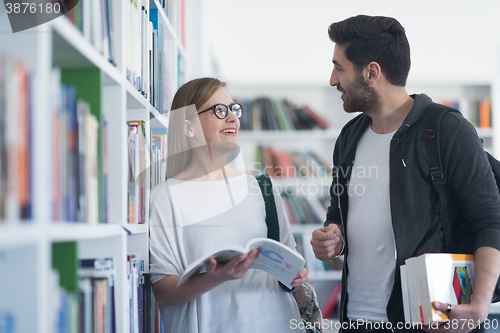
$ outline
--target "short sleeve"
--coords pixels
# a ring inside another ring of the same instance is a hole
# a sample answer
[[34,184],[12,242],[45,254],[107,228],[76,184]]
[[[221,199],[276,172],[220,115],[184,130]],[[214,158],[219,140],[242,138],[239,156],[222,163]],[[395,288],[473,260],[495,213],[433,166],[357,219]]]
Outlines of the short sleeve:
[[150,264],[151,282],[154,283],[169,275],[180,275],[182,271],[182,266],[180,260],[179,249],[179,245],[176,238],[176,224],[174,211],[173,211],[168,189],[166,182],[154,187],[151,193],[150,204],[149,245],[150,243]]

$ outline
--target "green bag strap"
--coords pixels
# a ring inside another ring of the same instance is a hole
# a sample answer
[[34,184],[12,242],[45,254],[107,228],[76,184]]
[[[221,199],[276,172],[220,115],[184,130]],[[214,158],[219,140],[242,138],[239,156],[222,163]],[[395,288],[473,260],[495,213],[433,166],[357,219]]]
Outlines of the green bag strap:
[[266,219],[266,223],[268,231],[267,237],[275,240],[279,242],[280,240],[279,224],[276,206],[274,198],[273,189],[271,180],[268,174],[263,174],[256,177],[265,203]]
[[[266,219],[265,218],[268,231],[267,238],[275,240],[279,242],[280,240],[279,223],[276,205],[275,203],[273,191],[272,184],[271,180],[268,174],[263,174],[256,177],[265,203]],[[295,288],[290,289],[280,282],[279,284],[283,290],[289,292]]]

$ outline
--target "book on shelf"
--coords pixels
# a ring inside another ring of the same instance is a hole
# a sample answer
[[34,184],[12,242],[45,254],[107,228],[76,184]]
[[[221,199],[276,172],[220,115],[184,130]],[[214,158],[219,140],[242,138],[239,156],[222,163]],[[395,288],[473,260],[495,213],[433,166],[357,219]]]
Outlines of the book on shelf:
[[116,314],[115,281],[115,275],[116,275],[113,258],[89,258],[80,260],[79,275],[80,303],[79,301],[80,332],[91,332],[116,333]]
[[327,300],[322,310],[323,319],[324,318],[339,318],[338,311],[339,313],[339,309],[341,290],[341,283],[339,282],[337,283],[336,283]]
[[253,130],[257,131],[262,130],[276,131],[281,130],[285,131],[294,130],[326,129],[330,127],[329,122],[308,106],[299,107],[293,104],[289,101],[285,99],[273,99],[265,97],[249,100],[244,100],[240,101],[244,108],[243,115],[241,121],[241,130]]
[[[77,88],[73,85],[61,84],[61,71],[57,68],[52,71],[52,117],[53,135],[52,139],[53,191],[53,200],[52,215],[55,220],[62,220],[70,222],[86,222],[92,224],[107,221],[107,203],[105,194],[107,190],[106,186],[107,180],[107,140],[103,138],[102,142],[102,152],[103,156],[99,159],[100,135],[100,129],[103,129],[103,137],[107,136],[107,127],[105,121],[100,125],[98,119],[92,112],[89,102],[77,97]],[[102,161],[102,168],[98,165]],[[103,198],[101,203],[99,198]]]
[[73,9],[68,11],[66,15],[70,22],[82,33],[83,37],[89,41],[96,50],[112,63],[116,65],[114,38],[112,0],[90,0],[86,1],[77,1]]
[[218,263],[226,263],[238,255],[242,255],[246,256],[252,249],[259,249],[262,251],[250,268],[263,270],[273,276],[286,286],[291,289],[291,282],[299,275],[305,264],[304,258],[294,250],[279,242],[268,238],[257,238],[248,242],[245,247],[239,246],[235,246],[219,250],[209,255],[196,260],[186,267],[179,280],[178,287],[188,279],[196,274],[206,272],[206,268],[211,258],[215,258]]
[[255,148],[255,163],[251,166],[257,169],[258,173],[268,173],[271,177],[282,178],[309,178],[311,177],[320,178],[331,177],[332,167],[328,165],[324,161],[318,154],[311,150],[300,151],[296,150],[286,151],[288,150],[278,150],[271,146],[266,146],[257,144]]
[[51,247],[51,260],[52,274],[49,276],[52,302],[53,308],[50,309],[55,315],[53,325],[56,332],[71,331],[76,331],[80,323],[78,314],[79,312],[78,297],[79,291],[78,278],[78,246],[77,242],[72,241],[70,242],[61,242],[53,243]]
[[150,159],[147,141],[145,123],[144,121],[136,121],[130,120],[128,123],[128,136],[129,168],[129,188],[128,193],[129,199],[128,203],[129,207],[129,223],[137,223],[141,224],[145,223],[147,206],[146,197],[146,192],[150,187],[148,180],[150,169]]
[[323,197],[315,195],[309,196],[292,193],[285,191],[281,195],[283,200],[284,206],[291,224],[310,225],[321,225],[325,220],[327,208],[329,204],[328,200],[325,200],[326,196]]
[[460,111],[464,117],[470,121],[476,128],[491,128],[492,124],[492,113],[491,100],[489,97],[479,98],[467,98],[463,97],[458,100],[446,100],[440,101],[440,103],[447,106],[452,107]]
[[145,263],[138,254],[132,254],[127,255],[127,275],[129,294],[129,306],[130,312],[129,316],[130,328],[131,333],[151,332],[151,305],[152,299],[151,286],[147,281],[144,273],[145,269]]
[[151,169],[151,185],[152,187],[166,180],[166,175],[167,148],[167,134],[155,134],[154,135],[155,131],[151,131],[151,136],[152,140],[151,147],[151,154],[152,158]]
[[0,310],[0,332],[5,333],[15,333],[15,331],[16,323],[14,315],[9,311],[2,310],[1,312]]
[[24,63],[4,56],[0,53],[0,220],[24,220],[32,218],[32,157],[33,153],[32,116],[32,76]]
[[402,284],[403,299],[406,322],[421,323],[427,325],[437,322],[444,322],[449,319],[448,314],[436,310],[433,306],[433,302],[449,303],[453,305],[470,303],[473,296],[474,278],[474,256],[472,255],[441,253],[430,253],[407,259],[404,264],[400,269]]

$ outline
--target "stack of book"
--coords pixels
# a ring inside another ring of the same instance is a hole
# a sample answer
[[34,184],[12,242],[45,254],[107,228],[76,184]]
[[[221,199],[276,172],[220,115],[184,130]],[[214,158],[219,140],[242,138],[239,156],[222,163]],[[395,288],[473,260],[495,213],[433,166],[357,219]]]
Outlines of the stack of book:
[[241,130],[299,130],[322,129],[326,129],[330,127],[329,122],[324,118],[307,106],[298,107],[285,99],[258,98],[254,100],[245,100],[241,101],[244,111],[241,120]]
[[454,305],[459,304],[468,304],[471,300],[473,296],[474,278],[474,255],[439,253],[431,253],[412,258],[406,260],[405,264],[400,267],[404,308],[405,320],[407,322],[429,325],[433,323],[443,322],[449,319],[447,314],[434,309],[433,302],[437,302],[446,303]]

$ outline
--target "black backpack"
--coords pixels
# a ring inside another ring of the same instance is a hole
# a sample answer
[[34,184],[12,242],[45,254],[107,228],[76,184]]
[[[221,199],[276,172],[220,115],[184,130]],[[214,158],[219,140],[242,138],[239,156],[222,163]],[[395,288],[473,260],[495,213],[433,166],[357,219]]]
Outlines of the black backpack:
[[[438,194],[438,210],[445,240],[446,252],[453,252],[453,246],[450,221],[448,220],[447,211],[445,204],[445,194],[444,185],[446,181],[445,172],[442,166],[439,144],[440,136],[440,126],[441,120],[446,112],[459,112],[458,110],[438,104],[432,103],[425,109],[420,123],[424,126],[424,134],[425,150],[427,155],[428,165],[428,177],[434,188]],[[498,189],[500,189],[500,161],[496,160],[492,155],[485,151],[496,181]],[[496,286],[493,297],[492,302],[496,302],[500,301],[500,278]],[[466,253],[472,253],[472,246]],[[462,248],[460,252],[464,252]]]

